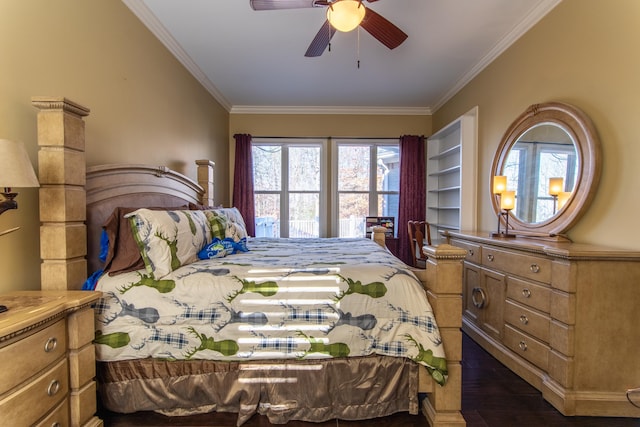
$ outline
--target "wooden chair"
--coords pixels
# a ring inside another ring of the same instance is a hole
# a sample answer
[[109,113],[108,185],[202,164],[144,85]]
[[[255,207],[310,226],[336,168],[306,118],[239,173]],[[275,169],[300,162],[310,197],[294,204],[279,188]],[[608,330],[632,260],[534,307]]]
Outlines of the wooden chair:
[[430,228],[428,222],[422,221],[408,220],[408,231],[411,253],[414,267],[419,268],[426,268],[426,256],[423,250],[423,245],[431,245]]

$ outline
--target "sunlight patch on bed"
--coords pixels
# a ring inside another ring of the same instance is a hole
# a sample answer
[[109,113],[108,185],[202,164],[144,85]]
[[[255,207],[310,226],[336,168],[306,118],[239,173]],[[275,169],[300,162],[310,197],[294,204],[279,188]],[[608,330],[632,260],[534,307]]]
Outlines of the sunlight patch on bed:
[[328,305],[333,305],[336,303],[330,299],[289,299],[267,300],[257,300],[245,300],[241,301],[241,304],[252,305],[259,305],[263,306],[268,305],[276,305],[280,306],[287,305],[313,305],[317,304]]

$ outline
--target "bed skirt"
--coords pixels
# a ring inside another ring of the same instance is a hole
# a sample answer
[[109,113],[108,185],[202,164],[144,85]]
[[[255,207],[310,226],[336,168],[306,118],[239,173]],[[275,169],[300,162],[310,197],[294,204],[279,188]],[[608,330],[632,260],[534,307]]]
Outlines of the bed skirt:
[[241,425],[256,413],[266,415],[272,424],[283,424],[291,420],[319,422],[337,418],[347,420],[366,419],[386,416],[398,412],[418,413],[418,371],[421,367],[409,359],[375,355],[363,357],[304,360],[233,362],[222,362],[206,360],[174,361],[147,359],[110,362],[98,362],[98,387],[103,406],[110,411],[125,413],[141,411],[155,411],[174,416],[216,411],[238,413],[237,426]]

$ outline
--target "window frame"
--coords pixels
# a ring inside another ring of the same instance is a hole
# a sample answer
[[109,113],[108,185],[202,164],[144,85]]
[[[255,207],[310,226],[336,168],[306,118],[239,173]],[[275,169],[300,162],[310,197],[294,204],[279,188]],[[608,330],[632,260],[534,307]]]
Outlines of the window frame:
[[[378,207],[378,198],[382,195],[396,195],[399,199],[400,189],[396,191],[380,190],[377,189],[377,157],[378,147],[385,146],[392,146],[398,148],[398,155],[400,155],[399,151],[400,141],[396,138],[331,138],[331,211],[330,215],[332,236],[339,236],[340,225],[339,210],[339,194],[369,194],[369,216],[379,216],[377,211]],[[339,191],[338,186],[339,147],[348,145],[359,146],[368,145],[370,154],[369,175],[369,191]],[[396,224],[394,231],[396,238],[398,228]],[[397,224],[398,218],[395,219]]]
[[[254,137],[252,140],[252,146],[281,146],[281,186],[279,191],[269,190],[258,190],[254,189],[254,195],[261,194],[278,194],[280,197],[280,238],[288,238],[290,234],[290,229],[289,225],[290,221],[289,200],[291,194],[319,194],[319,237],[326,236],[328,227],[327,206],[328,200],[327,191],[329,175],[327,172],[328,154],[328,140],[323,138],[300,138],[278,137]],[[319,191],[300,190],[292,191],[289,190],[289,149],[293,147],[308,147],[317,145],[320,149],[320,187]]]

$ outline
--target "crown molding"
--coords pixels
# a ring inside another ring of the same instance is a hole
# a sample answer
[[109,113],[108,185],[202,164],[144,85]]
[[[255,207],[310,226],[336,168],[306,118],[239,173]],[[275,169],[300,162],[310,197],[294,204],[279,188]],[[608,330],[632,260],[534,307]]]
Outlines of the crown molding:
[[123,2],[175,57],[201,84],[228,112],[231,111],[231,104],[202,71],[160,22],[142,0],[122,0]]
[[377,107],[355,106],[233,106],[230,111],[231,114],[300,114],[317,115],[321,114],[328,115],[401,115],[414,116],[418,115],[427,116],[432,114],[431,109],[427,107]]
[[215,86],[176,41],[145,4],[143,0],[121,0],[203,86],[225,110],[231,114],[333,114],[356,115],[431,115],[452,98],[498,57],[563,0],[545,0],[540,3],[502,39],[470,70],[431,107],[396,107],[334,106],[325,107],[321,106],[259,106],[243,105],[233,106]]
[[444,95],[439,101],[435,103],[432,109],[435,112],[454,96],[465,86],[469,83],[482,71],[505,51],[523,35],[528,31],[563,0],[545,0],[540,3],[502,39],[470,70],[448,91]]
[[355,106],[340,107],[304,106],[257,106],[245,105],[233,106],[215,86],[165,28],[142,0],[121,0],[178,60],[229,113],[234,114],[314,114],[375,115],[407,115],[411,116],[420,115],[432,115],[430,107],[377,107]]

